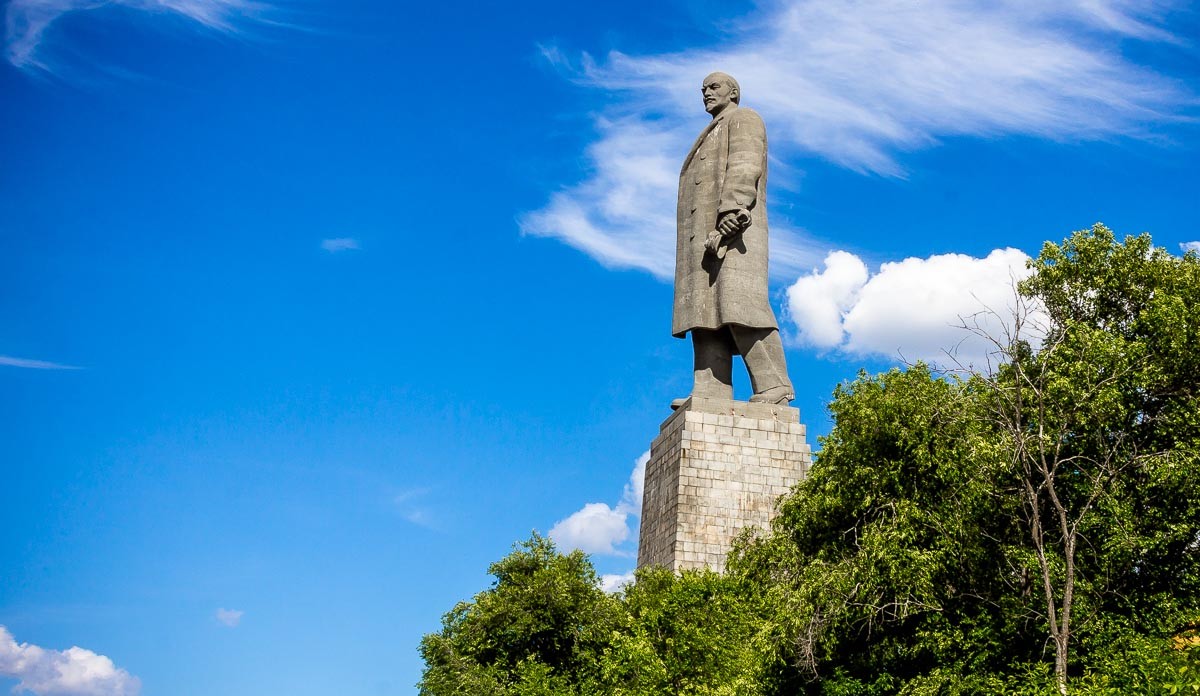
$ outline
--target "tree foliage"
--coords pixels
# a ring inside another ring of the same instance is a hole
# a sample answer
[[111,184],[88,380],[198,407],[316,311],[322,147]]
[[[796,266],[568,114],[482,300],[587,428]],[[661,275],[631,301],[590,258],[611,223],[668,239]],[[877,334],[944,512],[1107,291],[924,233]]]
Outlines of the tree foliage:
[[610,694],[620,696],[655,696],[668,693],[702,696],[748,696],[758,693],[756,634],[763,622],[762,605],[747,594],[748,585],[710,571],[688,572],[678,576],[657,567],[639,571],[636,583],[617,596],[604,593],[592,565],[580,551],[560,555],[550,540],[534,535],[489,569],[496,583],[469,602],[462,602],[444,617],[442,632],[425,636],[420,647],[427,666],[419,689],[422,696],[531,696],[571,694]]
[[[1148,235],[1118,239],[1101,224],[1044,248],[1018,291],[1031,311],[1012,318],[1010,335],[994,337],[998,368],[941,375],[923,364],[859,378],[838,388],[830,405],[835,424],[806,479],[783,502],[770,532],[738,541],[725,575],[645,570],[618,596],[602,593],[592,566],[579,552],[563,555],[536,535],[491,568],[496,584],[446,615],[442,632],[425,637],[422,694],[745,694],[1117,694],[1200,693],[1200,258],[1190,252],[1181,259],[1153,246]],[[1027,330],[1039,315],[1048,319],[1034,333]]]
[[597,658],[621,618],[619,603],[599,588],[599,580],[589,561],[579,550],[567,555],[558,554],[550,540],[535,535],[488,569],[496,579],[493,587],[477,595],[472,602],[462,602],[444,617],[442,632],[425,636],[420,648],[427,666],[420,693],[431,696],[448,694],[533,696],[537,694],[578,693],[573,686],[589,681],[598,674]]
[[[1153,246],[1147,234],[1117,243],[1111,231],[1099,224],[1090,231],[1074,234],[1061,245],[1047,244],[1034,264],[1035,274],[1021,285],[1021,294],[1041,304],[1049,318],[1039,350],[1029,350],[1018,334],[997,345],[1006,362],[995,375],[982,375],[992,420],[1008,443],[1009,461],[1022,505],[1020,518],[1037,561],[1036,571],[1045,600],[1040,617],[1055,645],[1055,673],[1059,690],[1066,693],[1074,628],[1091,619],[1165,609],[1162,599],[1146,592],[1148,580],[1169,578],[1170,586],[1194,571],[1185,551],[1195,541],[1196,465],[1200,430],[1195,428],[1199,393],[1200,266],[1193,255],[1180,260]],[[1163,505],[1163,493],[1184,494],[1182,505]],[[1170,548],[1148,565],[1142,557],[1165,544]],[[1174,518],[1169,524],[1142,515],[1150,509]],[[1120,598],[1133,599],[1142,606],[1135,612]],[[1172,529],[1193,535],[1171,541]]]
[[836,423],[807,479],[784,501],[772,535],[747,546],[731,564],[732,572],[750,578],[768,592],[783,632],[782,660],[792,667],[777,684],[781,692],[815,690],[830,693],[895,693],[901,684],[935,671],[966,675],[993,668],[1012,603],[1027,601],[1010,586],[1021,581],[1004,564],[1004,547],[1014,536],[1012,502],[994,494],[995,465],[1002,453],[985,437],[986,424],[970,415],[974,408],[970,387],[957,381],[937,379],[926,366],[864,376],[838,389],[831,407]]

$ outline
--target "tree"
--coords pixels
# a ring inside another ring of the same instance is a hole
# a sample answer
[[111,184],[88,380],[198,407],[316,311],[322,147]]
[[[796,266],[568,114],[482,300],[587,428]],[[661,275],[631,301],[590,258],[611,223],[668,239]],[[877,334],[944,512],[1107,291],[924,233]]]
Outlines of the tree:
[[511,554],[488,568],[496,580],[493,587],[458,605],[444,617],[442,632],[424,636],[420,649],[427,666],[420,685],[421,696],[466,695],[490,696],[581,693],[580,686],[596,679],[599,673],[599,660],[622,616],[620,602],[600,589],[597,575],[582,551],[559,555],[551,541],[536,534],[515,547]]
[[561,555],[550,541],[535,534],[488,570],[497,578],[493,587],[458,605],[443,618],[443,631],[425,636],[420,647],[427,666],[419,687],[422,695],[552,696],[560,694],[742,696],[760,694],[757,632],[762,624],[760,602],[746,593],[747,585],[710,571],[690,571],[679,576],[658,567],[638,571],[636,584],[617,596],[603,593],[589,560],[579,551]]
[[[1193,584],[1196,564],[1183,562],[1181,554],[1196,538],[1197,471],[1200,424],[1200,266],[1194,253],[1181,259],[1153,246],[1147,234],[1118,243],[1109,229],[1098,224],[1090,230],[1075,233],[1061,245],[1047,244],[1033,264],[1034,274],[1020,285],[1021,295],[1043,308],[1048,319],[1041,345],[1035,351],[1022,339],[1023,316],[1018,316],[1014,333],[996,344],[1004,363],[994,375],[977,375],[988,397],[992,419],[1005,439],[1022,509],[1021,521],[1036,559],[1045,608],[1041,614],[1055,647],[1055,676],[1059,692],[1066,694],[1075,615],[1079,603],[1094,617],[1113,610],[1110,599],[1143,595],[1147,577],[1169,573],[1174,584],[1180,571]],[[1151,510],[1161,518],[1148,526],[1140,513]],[[1147,500],[1150,490],[1165,497]],[[1154,564],[1145,563],[1158,548]]]
[[[777,656],[785,664],[776,693],[916,693],[992,691],[1039,692],[1043,683],[1064,694],[1073,675],[1090,689],[1097,675],[1124,665],[1133,670],[1188,661],[1169,641],[1200,619],[1200,260],[1192,253],[1180,259],[1154,247],[1146,235],[1120,241],[1100,225],[1043,248],[1019,294],[1048,318],[1036,343],[1019,330],[1029,315],[1017,316],[1015,334],[997,338],[998,370],[935,377],[924,364],[860,379],[837,390],[830,408],[836,422],[808,476],[783,507],[769,537],[748,544],[729,567],[770,595],[781,637]],[[1047,671],[1042,646],[1051,644],[1052,670]]]
[[784,502],[769,537],[747,543],[731,561],[730,572],[757,585],[770,602],[779,635],[775,656],[782,664],[772,693],[890,694],[919,681],[951,683],[969,692],[971,675],[998,669],[1012,657],[1003,603],[1025,601],[1008,596],[1003,546],[1013,538],[1012,504],[993,496],[993,479],[1000,453],[980,417],[969,385],[954,379],[939,379],[924,364],[875,376],[863,373],[852,383],[838,387],[830,407],[835,423],[807,477]]
[[[1143,235],[1119,241],[1100,225],[1044,247],[1018,292],[1038,314],[1018,315],[1010,336],[995,337],[1000,366],[991,371],[939,375],[923,364],[859,378],[838,388],[829,407],[835,422],[806,479],[785,499],[768,535],[740,539],[724,575],[643,570],[620,596],[603,594],[590,564],[580,552],[563,555],[536,534],[491,568],[496,584],[446,615],[442,631],[421,642],[427,668],[421,684],[422,695],[677,694],[740,696],[779,694],[1037,694],[1200,693],[1200,416],[1200,257],[1172,257]],[[1023,329],[1032,315],[1046,317],[1036,341]]]
[[627,588],[621,600],[629,616],[604,657],[602,688],[597,692],[613,696],[660,696],[664,694],[727,696],[753,696],[761,693],[764,666],[760,658],[771,636],[764,630],[763,604],[746,583],[708,570],[684,571],[679,576],[663,568],[650,567],[638,571],[635,583]]

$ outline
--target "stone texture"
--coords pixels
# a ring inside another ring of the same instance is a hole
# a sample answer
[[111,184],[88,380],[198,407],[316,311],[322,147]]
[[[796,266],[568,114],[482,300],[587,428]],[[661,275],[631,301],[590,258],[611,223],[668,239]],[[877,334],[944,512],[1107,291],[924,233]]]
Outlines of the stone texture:
[[675,571],[705,567],[723,571],[731,540],[747,526],[765,530],[777,510],[777,501],[805,476],[812,456],[797,409],[786,406],[691,397],[663,423],[653,443],[646,471],[637,566],[660,565]]
[[702,85],[705,109],[713,118],[699,135],[685,159],[681,170],[677,202],[677,256],[672,334],[680,337],[694,328],[716,329],[732,324],[756,328],[778,328],[769,300],[768,279],[768,225],[766,204],[767,146],[764,122],[752,109],[740,107],[741,95],[735,80],[722,72],[707,76]]
[[707,75],[702,85],[703,106],[713,119],[701,132],[684,160],[680,176],[677,203],[677,239],[672,334],[681,338],[690,333],[695,353],[693,397],[732,399],[732,356],[743,356],[757,399],[782,404],[794,398],[775,316],[769,300],[768,275],[768,225],[766,199],[767,165],[767,142],[764,122],[752,109],[740,107],[741,93],[735,78],[720,72]]

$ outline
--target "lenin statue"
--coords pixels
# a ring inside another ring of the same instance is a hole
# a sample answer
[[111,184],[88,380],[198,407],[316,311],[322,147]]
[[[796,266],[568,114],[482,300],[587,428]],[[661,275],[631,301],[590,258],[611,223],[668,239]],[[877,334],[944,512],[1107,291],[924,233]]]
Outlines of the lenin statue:
[[[695,355],[693,396],[732,400],[732,355],[742,355],[755,392],[749,401],[785,405],[794,398],[776,318],[768,300],[768,225],[765,195],[767,167],[766,135],[763,121],[755,111],[740,107],[740,87],[731,76],[719,72],[706,76],[702,88],[705,109],[713,118],[696,140],[684,162],[680,176],[677,215],[677,250],[672,334],[681,339],[690,332]],[[684,400],[671,403],[677,409]]]

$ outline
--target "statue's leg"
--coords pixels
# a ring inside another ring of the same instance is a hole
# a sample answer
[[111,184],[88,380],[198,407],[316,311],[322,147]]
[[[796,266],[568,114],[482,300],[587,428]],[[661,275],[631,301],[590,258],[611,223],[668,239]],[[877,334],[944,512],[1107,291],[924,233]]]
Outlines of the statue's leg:
[[733,325],[730,329],[738,351],[742,355],[748,370],[754,392],[751,401],[764,401],[772,403],[786,403],[794,398],[794,390],[788,375],[782,342],[777,329],[758,329]]
[[691,332],[694,354],[694,386],[692,395],[699,397],[732,400],[733,396],[732,383],[732,358],[736,347],[728,329],[723,328],[717,330],[695,329]]

